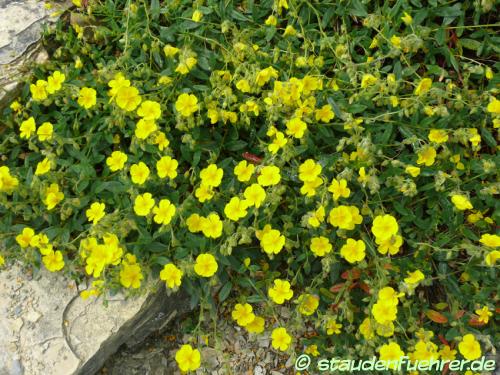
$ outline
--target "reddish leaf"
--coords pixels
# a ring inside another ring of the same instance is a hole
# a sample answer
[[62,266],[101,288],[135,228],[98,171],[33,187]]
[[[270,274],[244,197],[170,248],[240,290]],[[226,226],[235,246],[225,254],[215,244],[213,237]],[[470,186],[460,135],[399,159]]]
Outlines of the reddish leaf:
[[348,270],[346,271],[341,274],[341,278],[345,280],[355,280],[361,277],[361,271],[358,269],[354,268],[350,270]]
[[331,287],[330,290],[331,292],[336,293],[340,292],[344,287],[345,285],[345,283],[341,283],[337,284]]
[[259,157],[256,155],[248,152],[244,152],[242,155],[243,158],[255,164],[259,164],[262,162],[263,158]]
[[443,334],[438,334],[438,337],[442,344],[445,345],[449,346],[449,342],[444,338],[445,337],[441,335]]
[[456,316],[455,314],[455,319],[459,319],[465,314],[465,310],[461,310],[457,311]]
[[367,294],[371,294],[371,291],[369,287],[366,283],[362,282],[361,281],[358,285],[360,289],[361,289],[367,293]]
[[484,326],[485,324],[484,322],[480,322],[479,320],[479,316],[475,315],[472,315],[472,316],[468,323],[471,326]]
[[442,314],[434,310],[427,310],[425,313],[428,318],[432,321],[436,323],[443,324],[448,322],[448,318],[447,318]]

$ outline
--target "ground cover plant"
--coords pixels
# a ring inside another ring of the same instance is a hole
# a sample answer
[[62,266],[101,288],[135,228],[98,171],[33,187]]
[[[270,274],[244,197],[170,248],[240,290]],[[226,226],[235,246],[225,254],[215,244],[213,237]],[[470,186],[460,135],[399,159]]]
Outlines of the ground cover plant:
[[[244,328],[249,336],[269,334],[273,351],[324,357],[396,359],[407,354],[412,361],[427,359],[476,359],[493,352],[500,338],[496,324],[500,308],[498,292],[499,225],[498,130],[500,124],[497,1],[319,1],[299,0],[195,1],[75,0],[76,9],[43,39],[52,56],[49,62],[36,68],[19,98],[4,110],[0,125],[0,266],[7,267],[14,260],[90,282],[91,287],[82,293],[82,299],[122,291],[133,296],[151,281],[161,280],[173,292],[180,288],[190,293],[192,306],[200,306],[200,321],[210,315],[214,320],[222,306],[231,306],[233,323]],[[193,329],[193,340],[180,347],[175,357],[182,372],[203,367],[200,323]]]

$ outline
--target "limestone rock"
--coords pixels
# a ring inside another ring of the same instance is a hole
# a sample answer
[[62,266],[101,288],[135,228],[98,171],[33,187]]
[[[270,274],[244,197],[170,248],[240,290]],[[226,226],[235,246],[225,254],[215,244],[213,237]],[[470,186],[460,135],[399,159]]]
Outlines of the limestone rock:
[[17,95],[20,87],[19,81],[26,72],[26,66],[30,63],[35,62],[39,63],[47,60],[47,54],[38,43],[45,24],[55,22],[64,9],[68,8],[70,3],[55,3],[50,10],[45,8],[45,1],[33,0],[16,1],[12,0],[0,0],[0,108]]
[[103,303],[102,297],[98,298],[81,299],[76,284],[59,274],[42,271],[33,277],[19,266],[15,265],[6,270],[0,271],[0,375],[51,375],[94,374],[101,367],[105,360],[122,345],[134,346],[138,344],[153,332],[160,330],[175,316],[188,310],[187,297],[177,294],[168,297],[163,283],[146,295],[127,299],[120,295],[107,298],[107,308]]

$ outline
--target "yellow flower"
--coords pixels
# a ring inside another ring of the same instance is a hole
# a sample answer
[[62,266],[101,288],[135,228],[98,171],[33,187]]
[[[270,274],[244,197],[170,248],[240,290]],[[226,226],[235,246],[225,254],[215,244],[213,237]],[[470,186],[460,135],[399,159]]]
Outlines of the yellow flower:
[[341,205],[334,208],[330,211],[329,218],[330,225],[344,229],[350,230],[354,229],[355,225],[362,223],[362,216],[359,215],[359,209],[354,206],[349,206]]
[[176,109],[182,116],[187,117],[191,116],[195,112],[199,109],[198,100],[195,95],[184,93],[180,94],[175,104]]
[[21,123],[20,128],[20,137],[23,138],[28,139],[36,130],[36,125],[35,121],[33,117],[31,117]]
[[53,125],[49,122],[45,122],[38,128],[37,133],[38,137],[40,141],[44,141],[49,140],[52,138],[53,132]]
[[120,151],[113,151],[111,155],[106,159],[106,163],[112,172],[114,172],[123,169],[126,162],[128,158],[126,154]]
[[286,300],[290,300],[293,296],[293,292],[290,287],[290,283],[288,281],[279,279],[274,279],[274,286],[268,290],[268,295],[275,303],[279,304],[283,304]]
[[273,154],[275,154],[282,148],[286,145],[288,141],[285,137],[285,135],[281,132],[276,132],[275,137],[272,143],[268,145],[268,150]]
[[181,281],[183,274],[183,272],[173,264],[171,263],[167,263],[169,264],[165,264],[161,272],[160,273],[160,279],[164,281],[165,281],[167,287],[172,288],[178,287],[181,285]]
[[397,48],[400,48],[401,46],[401,38],[396,35],[393,35],[390,39],[391,44]]
[[364,75],[363,75],[361,83],[361,88],[365,88],[374,85],[378,80],[376,77],[371,74],[366,74]]
[[237,178],[239,182],[245,182],[249,181],[253,174],[255,170],[255,166],[253,164],[249,164],[246,160],[242,160],[244,161],[241,161],[236,165],[234,169],[234,173]]
[[281,251],[284,246],[285,242],[285,237],[281,234],[279,230],[271,229],[261,237],[260,242],[261,248],[268,254],[277,254]]
[[383,302],[379,300],[378,302],[374,304],[371,311],[375,319],[379,324],[386,325],[395,320],[397,316],[397,306],[392,304]]
[[188,226],[188,230],[193,233],[196,233],[201,231],[202,230],[202,226],[203,218],[198,214],[195,213],[190,215],[186,221],[186,225]]
[[325,123],[327,123],[335,117],[335,115],[330,105],[328,103],[319,109],[315,109],[315,117],[316,121],[321,121]]
[[48,158],[44,158],[41,162],[37,163],[37,166],[35,171],[35,175],[42,175],[50,171],[51,167],[51,163],[49,159]]
[[489,102],[489,103],[487,106],[487,111],[491,113],[498,114],[500,114],[500,100],[493,98],[493,100]]
[[428,92],[431,88],[432,84],[432,80],[429,78],[423,78],[418,84],[414,91],[414,94],[417,95],[422,95]]
[[3,267],[5,265],[5,261],[4,257],[0,255],[0,267]]
[[137,88],[130,86],[123,86],[118,88],[115,100],[118,107],[128,112],[134,111],[138,107],[142,100],[140,96]]
[[244,93],[246,93],[250,92],[251,89],[248,80],[244,79],[240,79],[236,84],[236,88],[240,91]]
[[453,349],[451,349],[449,345],[444,345],[442,349],[439,352],[439,356],[442,360],[447,361],[445,360],[451,361],[455,359],[457,351]]
[[176,212],[176,208],[174,204],[173,204],[167,199],[161,199],[158,205],[152,209],[155,215],[153,219],[157,224],[168,225],[171,221]]
[[291,25],[287,25],[283,34],[284,37],[289,36],[295,36],[297,32],[295,28]]
[[407,166],[405,170],[405,172],[409,174],[413,177],[417,177],[420,173],[421,169],[419,167],[411,166]]
[[167,177],[171,179],[175,179],[177,177],[177,173],[178,161],[174,159],[169,156],[164,156],[159,160],[156,162],[157,173],[160,178],[165,178]]
[[55,184],[51,184],[46,190],[45,193],[45,197],[43,201],[45,205],[46,205],[48,210],[52,210],[56,205],[64,199],[64,195],[59,189],[59,188],[58,184],[53,183]]
[[426,146],[417,153],[418,157],[417,162],[417,164],[425,164],[426,166],[430,166],[434,164],[436,155],[436,151],[433,147],[429,146]]
[[[387,344],[382,345],[379,349],[379,360],[386,361],[399,361],[405,354],[397,343],[392,341]],[[390,368],[394,369],[396,366],[395,362],[388,362]]]
[[413,19],[412,19],[411,15],[410,15],[406,12],[404,12],[403,17],[402,15],[401,20],[407,25],[413,24],[412,23]]
[[191,19],[195,22],[200,22],[203,16],[203,13],[201,11],[197,10],[195,10],[192,15]]
[[218,187],[221,183],[223,175],[223,171],[220,167],[219,169],[216,164],[210,164],[210,165],[203,169],[200,173],[200,177],[202,181],[202,184],[208,187]]
[[160,118],[162,113],[161,109],[160,104],[154,101],[147,100],[142,102],[140,106],[137,110],[137,115],[141,117],[145,120],[156,120]]
[[299,139],[303,137],[305,132],[307,129],[307,124],[299,118],[298,117],[294,117],[286,122],[286,125],[287,129],[286,134],[287,134]]
[[65,263],[61,252],[59,251],[51,251],[42,257],[42,260],[46,268],[51,272],[56,272],[60,270],[64,267]]
[[340,252],[341,256],[345,259],[350,263],[354,263],[358,261],[362,261],[365,257],[365,252],[366,244],[361,240],[355,240],[351,238],[348,238],[345,244],[341,247]]
[[308,346],[307,346],[304,351],[305,354],[309,354],[315,357],[319,355],[320,354],[318,350],[317,345],[313,345],[315,344]]
[[316,188],[320,186],[323,182],[323,180],[321,177],[317,177],[315,180],[311,181],[306,181],[301,188],[300,191],[302,195],[306,195],[308,197],[314,196],[316,193]]
[[11,110],[17,113],[21,111],[22,107],[22,105],[16,100],[12,102],[9,107]]
[[31,84],[30,87],[30,91],[32,95],[33,100],[36,101],[40,101],[45,100],[48,96],[48,94],[46,90],[47,84],[47,82],[43,80],[37,80],[36,84]]
[[201,229],[204,235],[209,238],[217,238],[221,236],[223,227],[222,222],[218,214],[213,213],[202,219],[201,224]]
[[97,91],[92,88],[85,87],[80,89],[79,94],[78,100],[78,104],[86,109],[90,109],[92,107],[96,104],[96,92]]
[[154,207],[155,203],[151,193],[145,193],[141,195],[139,195],[135,198],[134,205],[134,212],[139,216],[147,216],[150,212],[153,207]]
[[164,53],[166,56],[167,57],[173,57],[179,52],[179,48],[177,48],[169,44],[167,44],[163,49]]
[[275,328],[272,332],[271,336],[272,340],[272,347],[277,350],[286,351],[290,345],[292,340],[291,336],[287,333],[286,329],[282,327],[278,328]]
[[334,200],[337,201],[340,197],[347,198],[350,196],[350,190],[347,186],[347,182],[344,178],[339,181],[337,179],[333,179],[331,184],[328,189],[328,191],[332,193],[333,195]]
[[265,199],[266,197],[266,193],[264,189],[258,184],[254,183],[246,188],[244,192],[245,201],[246,201],[249,207],[252,206],[256,206],[254,207],[259,208]]
[[140,287],[141,281],[144,277],[141,271],[141,267],[136,264],[131,264],[123,263],[123,267],[120,271],[120,284],[126,288],[131,288],[136,289]]
[[111,88],[108,92],[108,95],[113,99],[117,94],[120,89],[124,87],[130,87],[130,81],[125,78],[122,73],[117,73],[112,80],[108,82],[108,86]]
[[166,133],[160,132],[156,135],[156,136],[154,140],[154,144],[158,145],[159,150],[162,151],[167,147],[168,147],[170,143],[165,134]]
[[363,321],[359,327],[359,332],[364,336],[365,340],[372,340],[375,336],[370,318],[366,317]]
[[233,221],[237,221],[247,215],[248,203],[244,200],[239,199],[241,198],[236,197],[232,197],[230,201],[226,204],[224,209],[224,213],[226,217]]
[[179,73],[184,75],[189,73],[192,68],[196,65],[197,61],[198,60],[194,57],[188,57],[186,58],[182,57],[179,62],[178,66],[176,67],[175,72]]
[[457,209],[462,211],[465,210],[469,209],[473,209],[473,207],[471,203],[467,197],[463,195],[457,194],[453,195],[452,194],[451,200]]
[[277,24],[277,19],[274,15],[270,15],[265,21],[265,25],[272,26],[276,26]]
[[105,215],[105,204],[103,203],[95,202],[91,204],[90,208],[86,210],[86,215],[89,221],[91,221],[94,225],[98,223]]
[[493,315],[493,314],[489,309],[487,306],[484,306],[480,309],[476,309],[475,312],[478,316],[478,321],[482,323],[487,324],[489,321],[489,317]]
[[299,167],[299,179],[304,182],[308,182],[315,181],[319,174],[320,174],[322,170],[322,166],[318,163],[317,163],[312,159],[307,159],[306,161],[302,163]]
[[277,70],[270,66],[270,67],[264,69],[258,72],[256,76],[255,81],[257,85],[261,87],[265,85],[272,78],[277,78],[278,74]]
[[265,327],[265,321],[262,317],[258,316],[255,316],[254,320],[250,323],[245,326],[245,328],[249,333],[253,333],[257,334],[263,332]]
[[65,80],[65,75],[63,74],[59,71],[54,71],[52,75],[48,77],[46,89],[48,94],[52,94],[58,91],[62,88],[62,84]]
[[152,133],[157,130],[157,126],[154,120],[147,120],[143,118],[138,121],[136,127],[135,132],[135,136],[140,139],[145,139]]
[[148,178],[150,173],[150,171],[146,164],[144,162],[140,162],[137,164],[133,164],[130,169],[130,173],[131,177],[133,183],[140,185],[143,185]]
[[207,253],[203,253],[198,255],[194,266],[194,270],[197,275],[204,277],[210,277],[214,275],[218,269],[218,265],[213,255]]
[[236,321],[238,325],[244,327],[251,323],[255,318],[255,316],[253,312],[253,309],[251,305],[247,303],[243,304],[236,304],[233,311],[232,312],[232,318]]
[[423,273],[419,270],[418,270],[411,272],[407,272],[408,274],[408,278],[407,276],[404,280],[405,283],[410,284],[417,284],[421,281],[425,279],[425,277]]
[[441,129],[431,129],[428,136],[429,140],[432,142],[439,144],[447,142],[449,138],[447,133],[445,130]]
[[29,246],[32,240],[35,235],[35,231],[31,228],[29,227],[25,227],[22,232],[18,235],[16,237],[16,242],[22,247],[20,248],[25,248]]
[[308,316],[312,315],[315,312],[319,305],[319,297],[315,295],[307,294],[303,294],[297,299],[299,312],[304,315]]
[[334,318],[331,318],[326,321],[326,331],[328,335],[336,334],[340,334],[341,332],[342,324],[338,324]]
[[210,200],[214,197],[215,192],[213,191],[211,187],[206,185],[202,182],[200,186],[195,190],[195,195],[201,203]]
[[260,185],[265,187],[275,185],[279,183],[281,179],[280,170],[278,167],[274,166],[266,166],[260,171],[260,175],[258,177],[258,182]]
[[500,236],[499,236],[495,234],[483,234],[480,239],[479,242],[486,246],[494,248],[499,247],[500,247]]
[[313,237],[311,240],[310,249],[316,256],[323,256],[331,252],[333,247],[332,246],[328,239],[328,238],[321,236],[317,237]]
[[200,367],[201,361],[201,354],[197,349],[193,349],[190,345],[182,345],[180,349],[175,353],[175,359],[181,371],[186,372],[190,371],[194,371]]
[[470,334],[466,334],[458,345],[459,351],[465,359],[470,360],[475,360],[481,356],[481,348],[479,342],[476,341],[474,335]]
[[377,239],[384,240],[388,239],[394,235],[398,233],[399,227],[397,222],[395,218],[391,215],[385,214],[387,215],[380,215],[376,216],[373,222],[371,230]]
[[325,210],[324,206],[320,206],[316,211],[314,211],[308,220],[308,224],[312,227],[316,228],[319,227],[322,222],[324,222],[325,214]]
[[384,255],[388,253],[391,255],[394,255],[398,253],[400,248],[403,244],[403,240],[402,236],[398,235],[393,235],[390,237],[381,239],[376,237],[375,242],[379,245],[377,249],[379,253]]

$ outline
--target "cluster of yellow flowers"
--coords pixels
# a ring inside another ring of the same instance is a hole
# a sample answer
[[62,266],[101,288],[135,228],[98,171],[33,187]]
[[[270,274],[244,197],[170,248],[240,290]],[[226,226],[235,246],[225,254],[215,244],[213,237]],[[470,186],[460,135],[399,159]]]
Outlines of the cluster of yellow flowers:
[[64,261],[62,252],[58,250],[54,250],[52,244],[50,244],[47,235],[42,233],[36,234],[34,230],[29,227],[25,227],[20,234],[16,236],[16,241],[22,249],[26,249],[30,247],[38,249],[39,252],[42,257],[42,262],[49,271],[56,272],[64,268],[65,263]]

